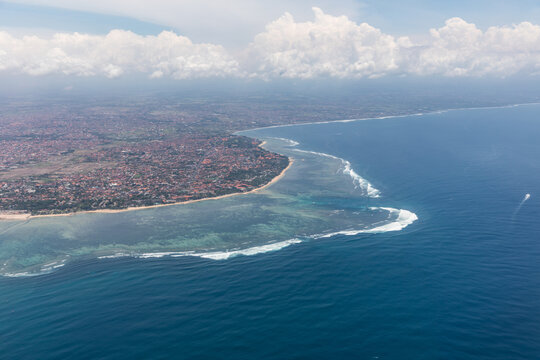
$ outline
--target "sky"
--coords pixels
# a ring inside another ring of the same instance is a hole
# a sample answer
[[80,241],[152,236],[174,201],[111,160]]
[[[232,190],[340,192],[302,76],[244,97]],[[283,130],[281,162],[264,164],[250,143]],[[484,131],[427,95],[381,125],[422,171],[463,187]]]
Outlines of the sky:
[[275,1],[235,0],[224,1],[206,0],[190,1],[152,0],[13,0],[0,2],[0,74],[22,74],[30,76],[69,76],[114,78],[144,75],[149,79],[168,78],[179,80],[203,78],[286,79],[361,79],[394,76],[496,77],[523,76],[537,76],[540,72],[540,2],[529,0],[511,1],[489,0],[450,1],[402,0],[317,0]]

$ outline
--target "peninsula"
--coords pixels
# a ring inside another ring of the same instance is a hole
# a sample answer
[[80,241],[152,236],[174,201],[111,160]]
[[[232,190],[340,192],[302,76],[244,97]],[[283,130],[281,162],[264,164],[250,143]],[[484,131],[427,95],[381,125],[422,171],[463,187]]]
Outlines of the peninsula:
[[[380,94],[365,94],[360,99],[344,98],[319,98],[315,101],[307,101],[302,97],[271,98],[257,94],[245,94],[241,97],[236,96],[206,95],[197,97],[193,94],[173,95],[153,94],[132,96],[90,98],[79,95],[61,96],[47,92],[36,98],[0,98],[0,217],[13,219],[39,215],[68,214],[85,211],[113,211],[179,203],[251,191],[268,183],[282,172],[290,162],[286,157],[261,149],[259,141],[235,135],[236,131],[268,126],[430,111],[424,102],[417,106],[413,98],[406,102],[389,102]],[[455,103],[450,103],[444,107],[453,107]]]
[[110,112],[103,109],[85,108],[65,113],[57,111],[17,111],[0,119],[0,219],[9,220],[23,219],[33,216],[65,215],[79,212],[100,211],[122,211],[175,204],[254,191],[272,182],[290,165],[290,160],[285,156],[262,149],[260,141],[241,136],[231,135],[232,131],[215,124],[195,126],[184,118],[168,116],[164,119],[119,111]]

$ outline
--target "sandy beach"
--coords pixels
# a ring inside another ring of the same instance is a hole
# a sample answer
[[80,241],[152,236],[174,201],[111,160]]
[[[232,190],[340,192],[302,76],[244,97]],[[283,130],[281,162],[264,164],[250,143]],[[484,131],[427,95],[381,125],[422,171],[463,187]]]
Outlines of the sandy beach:
[[21,214],[17,213],[12,213],[14,214],[8,213],[0,213],[0,221],[5,220],[3,221],[14,220],[26,220],[30,218],[31,216],[30,214],[26,214],[22,213]]
[[[22,213],[0,213],[0,221],[15,221],[28,220],[36,218],[55,217],[61,217],[72,216],[77,214],[92,213],[117,213],[163,207],[189,204],[197,202],[213,200],[217,200],[229,197],[254,193],[263,190],[267,188],[281,179],[294,162],[293,158],[289,157],[289,164],[282,172],[265,185],[246,192],[239,192],[213,197],[204,198],[168,204],[161,204],[149,206],[135,207],[130,207],[123,209],[104,209],[84,211],[59,214],[33,215]],[[265,141],[258,146],[264,146]]]

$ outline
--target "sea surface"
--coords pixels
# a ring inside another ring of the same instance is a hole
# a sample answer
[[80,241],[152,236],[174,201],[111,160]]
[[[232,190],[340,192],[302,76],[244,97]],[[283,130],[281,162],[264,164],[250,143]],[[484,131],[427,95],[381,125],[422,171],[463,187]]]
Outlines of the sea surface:
[[283,179],[262,192],[184,205],[115,214],[84,214],[63,218],[46,218],[0,223],[0,359],[168,359],[172,358],[201,359],[540,359],[540,104],[514,107],[460,110],[410,116],[259,129],[242,133],[268,141],[266,147],[294,158],[294,163]]

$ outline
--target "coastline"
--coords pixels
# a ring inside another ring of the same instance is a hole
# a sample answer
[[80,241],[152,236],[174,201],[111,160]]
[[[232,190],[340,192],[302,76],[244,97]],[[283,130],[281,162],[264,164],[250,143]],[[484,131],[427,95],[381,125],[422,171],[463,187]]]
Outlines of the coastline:
[[[21,213],[5,214],[0,213],[0,222],[5,221],[27,221],[35,218],[72,216],[77,214],[90,213],[116,213],[141,210],[169,206],[173,206],[209,200],[216,200],[233,196],[247,194],[263,190],[279,180],[283,177],[286,171],[290,168],[294,161],[293,157],[289,157],[289,165],[278,175],[268,183],[258,188],[245,192],[239,192],[213,197],[204,198],[175,203],[136,207],[130,207],[122,209],[104,209],[80,211],[60,214],[34,215]],[[501,105],[458,108],[452,108],[437,110],[433,110],[420,113],[414,113],[362,118],[347,119],[298,123],[258,127],[234,132],[233,135],[243,135],[243,133],[253,131],[264,129],[286,127],[335,123],[344,123],[360,121],[380,120],[384,119],[414,116],[418,116],[464,110],[479,110],[517,107],[521,106],[540,105],[540,102],[530,102],[528,103],[522,103]],[[257,146],[262,147],[267,143],[264,141]]]
[[455,111],[472,110],[500,109],[533,105],[540,105],[540,102],[529,102],[527,103],[519,103],[502,105],[484,106],[473,107],[451,108],[436,110],[429,110],[425,112],[409,113],[390,115],[384,115],[372,117],[343,119],[322,121],[295,123],[257,127],[244,130],[240,130],[233,133],[235,135],[241,135],[246,132],[254,131],[273,128],[290,127],[309,125],[315,125],[333,123],[344,123],[360,121],[365,121],[380,120],[416,116],[421,116],[434,114],[438,114]]
[[[251,190],[246,192],[238,192],[212,197],[203,198],[168,204],[161,204],[137,207],[130,207],[122,209],[103,209],[82,211],[58,214],[35,215],[27,214],[0,214],[0,221],[27,221],[38,218],[57,217],[65,217],[79,214],[98,213],[118,213],[130,211],[135,211],[156,208],[181,205],[189,204],[204,201],[213,200],[217,200],[234,196],[244,195],[261,191],[269,187],[281,179],[294,163],[294,158],[288,156],[289,164],[281,172],[269,182],[260,187]],[[263,141],[259,146],[261,147],[265,145],[266,141]]]

